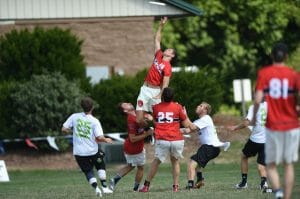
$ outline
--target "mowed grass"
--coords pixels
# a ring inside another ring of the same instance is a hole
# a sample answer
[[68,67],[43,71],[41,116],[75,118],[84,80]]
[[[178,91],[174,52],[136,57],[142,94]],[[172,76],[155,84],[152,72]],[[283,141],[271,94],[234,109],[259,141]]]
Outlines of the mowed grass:
[[[172,192],[172,181],[171,168],[168,163],[161,165],[157,174],[152,182],[149,193],[140,193],[132,191],[135,170],[123,178],[118,184],[114,193],[110,195],[104,195],[103,198],[128,198],[132,199],[149,198],[210,198],[229,198],[227,199],[253,198],[257,199],[264,198],[274,198],[273,194],[269,193],[262,193],[258,188],[260,180],[257,173],[255,164],[251,163],[249,166],[248,182],[249,188],[244,190],[235,190],[234,185],[240,181],[240,177],[239,164],[234,163],[222,164],[209,163],[204,171],[205,182],[205,186],[198,190],[193,190],[189,191],[184,189],[186,182],[186,163],[182,162],[181,166],[180,185],[180,190],[177,194]],[[96,198],[94,191],[87,182],[83,174],[78,170],[38,170],[34,171],[9,171],[10,182],[6,183],[0,183],[0,199],[13,199],[20,198],[24,199],[47,198],[51,199],[60,198]],[[293,192],[293,198],[300,198],[300,167],[298,162],[295,166],[295,184]],[[107,165],[107,174],[108,178],[112,177],[115,173],[116,165]],[[145,176],[146,174],[150,166],[145,166]],[[282,173],[282,167],[279,172]]]

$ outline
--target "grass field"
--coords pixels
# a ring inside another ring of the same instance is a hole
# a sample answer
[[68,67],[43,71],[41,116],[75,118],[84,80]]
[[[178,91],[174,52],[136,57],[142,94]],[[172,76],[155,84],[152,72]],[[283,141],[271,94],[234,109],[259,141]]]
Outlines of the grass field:
[[[205,198],[209,199],[214,198],[226,198],[230,199],[239,198],[253,198],[257,199],[264,198],[273,198],[273,194],[267,193],[262,193],[258,188],[260,180],[256,171],[255,164],[251,163],[250,166],[248,181],[249,188],[245,190],[238,190],[234,189],[234,185],[240,181],[239,164],[208,164],[204,172],[205,182],[205,186],[198,190],[187,191],[184,188],[186,184],[186,164],[182,162],[180,181],[180,190],[177,194],[172,192],[172,179],[169,164],[162,164],[157,175],[152,182],[150,192],[146,193],[131,192],[134,178],[134,172],[123,178],[118,184],[114,193],[110,195],[106,195],[102,198],[130,198],[130,199],[145,198]],[[13,199],[20,198],[24,199],[47,198],[51,199],[60,198],[96,198],[94,191],[88,184],[83,174],[77,170],[37,170],[33,171],[9,171],[10,182],[6,183],[0,183],[0,199]],[[295,175],[296,182],[294,187],[293,198],[300,198],[300,168],[299,163],[295,167]],[[108,169],[107,174],[110,178],[115,172],[113,169],[116,165],[107,165]],[[148,167],[144,168],[147,174]]]

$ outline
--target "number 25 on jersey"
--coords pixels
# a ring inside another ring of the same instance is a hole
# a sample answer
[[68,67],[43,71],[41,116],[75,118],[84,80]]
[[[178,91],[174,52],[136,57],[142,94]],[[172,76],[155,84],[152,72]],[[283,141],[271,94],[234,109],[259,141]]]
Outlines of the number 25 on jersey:
[[173,117],[174,113],[172,112],[158,112],[157,119],[158,123],[166,123],[164,122],[168,123],[172,123],[173,121]]

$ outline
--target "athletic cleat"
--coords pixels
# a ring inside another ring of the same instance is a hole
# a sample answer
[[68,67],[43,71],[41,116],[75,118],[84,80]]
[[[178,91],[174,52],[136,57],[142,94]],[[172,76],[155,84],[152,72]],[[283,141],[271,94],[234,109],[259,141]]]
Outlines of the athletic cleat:
[[108,194],[112,193],[114,192],[107,187],[102,187],[102,189],[103,193]]
[[173,185],[173,192],[178,192],[179,190],[179,185]]
[[134,193],[135,192],[138,191],[139,185],[135,185],[133,188]]
[[114,180],[112,177],[110,180],[109,188],[113,191],[114,191],[116,185]]
[[244,189],[248,187],[247,184],[247,183],[240,182],[238,185],[237,183],[235,187],[238,189]]
[[96,194],[97,197],[102,197],[102,193],[100,189],[97,187],[96,188],[95,190]]
[[230,142],[225,142],[224,145],[224,149],[225,153],[229,148],[230,146]]
[[284,195],[282,190],[280,189],[279,191],[278,189],[275,193],[275,198],[278,199],[283,199]]
[[262,192],[267,192],[264,190],[268,189],[268,183],[266,181],[262,184],[260,184],[260,189],[264,191]]
[[204,187],[205,182],[204,184],[204,180],[202,180],[198,181],[194,186],[194,189],[200,189],[203,185]]
[[145,192],[143,193],[149,192],[149,186],[145,186],[145,185],[142,187],[143,188],[138,191],[141,192]]

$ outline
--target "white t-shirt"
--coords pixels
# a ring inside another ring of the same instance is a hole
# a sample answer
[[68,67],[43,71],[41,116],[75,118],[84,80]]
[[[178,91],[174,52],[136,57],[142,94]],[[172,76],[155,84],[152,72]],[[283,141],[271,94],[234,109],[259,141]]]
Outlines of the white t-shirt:
[[[250,140],[256,143],[265,143],[266,139],[265,132],[265,126],[267,114],[267,104],[266,102],[262,102],[261,104],[260,102],[259,108],[257,112],[256,118],[256,122],[251,131]],[[248,113],[246,117],[247,120],[251,121],[253,117],[253,109],[254,107],[255,106],[251,105],[248,110]]]
[[193,122],[196,126],[200,129],[198,133],[199,143],[203,145],[203,144],[212,145],[216,147],[219,147],[224,145],[224,143],[220,141],[217,135],[217,133],[213,123],[212,119],[209,115],[205,115]]
[[73,154],[75,155],[84,156],[88,156],[96,154],[98,151],[98,144],[95,139],[95,138],[99,136],[103,136],[103,130],[101,125],[98,119],[97,119],[91,115],[86,115],[86,114],[82,112],[83,113],[75,113],[70,116],[63,125],[63,127],[71,129],[73,129]]

